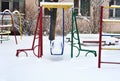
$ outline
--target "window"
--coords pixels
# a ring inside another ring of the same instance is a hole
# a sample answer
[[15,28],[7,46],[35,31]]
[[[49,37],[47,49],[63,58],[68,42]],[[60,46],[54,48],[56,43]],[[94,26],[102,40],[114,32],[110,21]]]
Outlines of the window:
[[2,2],[2,11],[6,10],[4,9],[9,9],[9,2]]
[[0,10],[4,11],[5,9],[9,9],[9,0],[1,0],[1,7],[2,9]]
[[13,11],[17,9],[18,10],[23,13],[25,12],[25,0],[2,0],[0,1],[1,7],[1,9],[0,10],[3,11],[6,9],[10,9],[8,10]]
[[13,0],[13,10],[19,10],[19,0]]
[[[109,17],[114,17],[112,18],[120,17],[120,8],[112,8],[114,9],[109,9]],[[120,5],[120,0],[110,0],[109,6],[114,5]]]
[[79,13],[79,0],[74,0],[74,10],[77,16]]
[[74,0],[74,4],[75,12],[77,15],[79,14],[83,16],[90,16],[90,0]]
[[90,16],[90,0],[81,0],[81,3],[80,8],[81,6],[80,11],[82,16]]

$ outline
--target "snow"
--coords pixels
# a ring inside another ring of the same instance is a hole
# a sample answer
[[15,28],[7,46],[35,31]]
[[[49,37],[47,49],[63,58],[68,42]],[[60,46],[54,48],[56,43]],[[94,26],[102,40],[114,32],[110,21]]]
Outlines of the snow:
[[[98,57],[94,57],[94,55],[90,53],[86,58],[84,51],[83,53],[82,51],[80,55],[77,59],[75,56],[77,55],[77,51],[78,50],[74,49],[74,58],[71,59],[70,54],[71,47],[69,43],[65,42],[65,46],[64,53],[62,56],[54,56],[50,54],[50,46],[49,41],[47,36],[44,36],[43,39],[43,56],[42,58],[38,58],[34,56],[32,51],[29,51],[27,52],[29,56],[27,58],[26,55],[24,53],[20,53],[19,57],[15,57],[17,48],[18,49],[25,48],[31,48],[32,46],[32,44],[33,36],[23,36],[22,40],[21,41],[18,36],[17,38],[19,39],[18,41],[18,45],[15,44],[15,41],[13,36],[9,36],[10,40],[6,41],[3,41],[2,45],[1,43],[0,46],[0,81],[120,81],[119,74],[120,76],[120,65],[118,64],[102,64],[100,69],[99,67],[98,69]],[[114,51],[114,50],[106,50],[102,51],[102,60],[107,61],[116,61],[120,62],[120,51],[118,50]],[[82,48],[96,50],[98,53],[98,46],[82,46]],[[56,47],[58,53],[61,48],[57,41],[58,39],[58,42],[60,38],[58,35],[56,38],[55,44],[59,46],[54,46],[54,48]],[[120,47],[119,43],[118,45],[112,46],[109,47]],[[56,49],[53,51],[56,52]]]
[[[80,34],[79,37],[80,35],[80,40],[82,44],[83,42],[84,41],[99,41],[99,34]],[[114,44],[112,43],[117,44],[117,41],[120,41],[116,38],[115,37],[116,36],[119,36],[120,36],[119,34],[112,34],[102,33],[105,35],[109,35],[108,36],[104,36],[102,37],[102,41],[105,41],[106,44],[111,44],[109,43]],[[71,34],[68,34],[66,37],[68,40],[65,41],[68,41],[69,39],[70,42],[71,38]],[[111,37],[109,36],[111,35],[111,36],[114,35],[115,35],[114,37]],[[76,33],[74,36],[77,37]]]

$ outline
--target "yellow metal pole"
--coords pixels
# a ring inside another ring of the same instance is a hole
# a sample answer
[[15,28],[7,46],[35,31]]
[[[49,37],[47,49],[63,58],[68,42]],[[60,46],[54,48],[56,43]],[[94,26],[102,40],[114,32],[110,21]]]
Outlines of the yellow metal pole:
[[13,14],[17,14],[19,17],[20,30],[20,39],[22,39],[22,22],[21,15],[19,11],[15,10],[14,12],[13,10]]

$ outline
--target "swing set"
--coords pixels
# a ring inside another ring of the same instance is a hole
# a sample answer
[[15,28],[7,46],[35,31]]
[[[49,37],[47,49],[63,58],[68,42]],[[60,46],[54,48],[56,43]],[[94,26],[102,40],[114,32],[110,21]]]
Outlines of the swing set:
[[[27,57],[28,55],[26,51],[33,51],[33,54],[37,57],[39,58],[43,56],[43,43],[42,28],[42,12],[43,10],[41,9],[45,8],[49,8],[48,9],[50,12],[50,51],[51,55],[63,55],[64,49],[64,12],[70,8],[72,9],[72,26],[71,33],[72,31],[71,36],[72,39],[71,44],[71,58],[73,58],[73,49],[74,47],[78,49],[78,55],[76,56],[77,58],[80,54],[80,51],[85,51],[87,52],[86,55],[89,53],[93,53],[96,57],[97,56],[96,53],[97,52],[93,50],[89,50],[83,49],[81,47],[80,40],[77,24],[76,17],[73,7],[73,3],[71,2],[51,2],[53,3],[49,2],[41,2],[40,5],[40,11],[38,15],[36,26],[35,33],[34,32],[34,37],[32,45],[32,48],[28,49],[18,49],[16,55],[18,58],[19,54],[19,53],[24,52],[26,55]],[[61,8],[62,10],[62,34],[61,41],[62,39],[61,44],[61,52],[59,53],[54,53],[53,50],[54,44],[55,44],[51,37],[52,37],[52,23],[51,25],[52,21],[52,9],[55,8]],[[38,44],[36,46],[35,43],[36,38],[38,40]],[[74,44],[74,40],[76,40],[79,42],[76,44]],[[35,51],[35,48],[39,48],[37,49],[38,51],[36,55]],[[77,33],[77,37],[74,36],[75,33]],[[38,33],[38,37],[37,35]]]

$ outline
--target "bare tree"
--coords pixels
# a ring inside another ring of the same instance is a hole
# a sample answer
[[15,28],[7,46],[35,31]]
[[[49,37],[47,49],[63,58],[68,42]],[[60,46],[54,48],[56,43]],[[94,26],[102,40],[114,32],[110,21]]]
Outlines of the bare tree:
[[92,33],[97,33],[98,31],[99,26],[100,12],[100,6],[105,2],[109,2],[109,0],[91,0],[90,4],[91,3],[92,10],[93,10],[90,24],[91,32]]
[[28,5],[30,6],[26,6],[26,10],[25,10],[27,15],[25,17],[23,20],[23,25],[24,27],[23,26],[25,34],[32,35],[34,32],[37,18],[38,14],[38,11],[35,11],[32,6]]
[[[90,10],[91,10],[90,14],[90,18],[89,19],[87,15],[88,13],[88,9],[86,8],[87,4],[86,5],[85,4],[83,8],[81,8],[81,12],[85,13],[84,14],[84,16],[81,15],[83,14],[80,14],[80,19],[78,20],[79,24],[78,22],[79,25],[77,25],[82,27],[79,27],[79,28],[81,32],[92,33],[98,33],[99,29],[99,25],[100,15],[100,6],[103,5],[104,2],[109,2],[109,0],[90,0]],[[87,24],[87,27],[83,27],[86,26],[85,23]],[[85,0],[86,2],[86,4],[88,0]],[[86,29],[87,28],[89,29]]]

